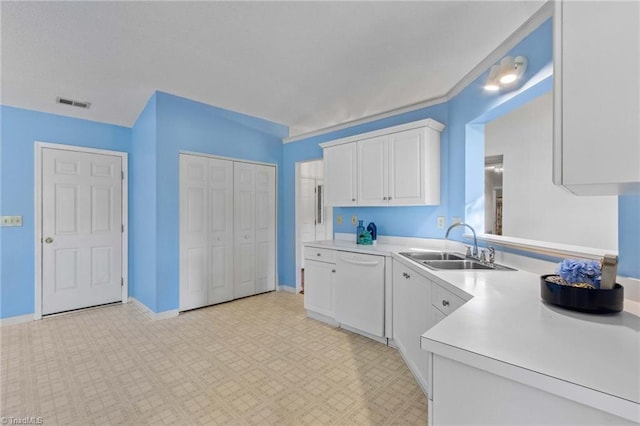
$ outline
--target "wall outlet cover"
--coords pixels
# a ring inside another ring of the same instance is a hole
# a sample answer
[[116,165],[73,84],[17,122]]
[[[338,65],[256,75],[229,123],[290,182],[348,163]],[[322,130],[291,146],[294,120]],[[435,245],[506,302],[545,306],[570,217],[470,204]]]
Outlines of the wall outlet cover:
[[21,227],[22,225],[22,216],[2,216],[1,219],[1,226],[6,227]]
[[438,216],[437,219],[437,225],[438,229],[444,229],[444,228],[446,224],[446,218],[443,216]]
[[358,221],[357,217],[356,215],[352,215],[351,220],[352,225],[357,225]]
[[336,223],[339,225],[341,225],[343,222],[343,216],[341,215],[337,215],[336,219]]

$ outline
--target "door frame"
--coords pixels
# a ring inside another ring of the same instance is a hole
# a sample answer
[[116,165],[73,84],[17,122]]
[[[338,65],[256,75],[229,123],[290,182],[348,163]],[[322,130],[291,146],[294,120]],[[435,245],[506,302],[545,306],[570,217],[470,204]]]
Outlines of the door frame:
[[123,175],[122,182],[122,223],[123,227],[122,238],[122,274],[123,282],[121,295],[123,304],[128,303],[128,156],[126,152],[92,148],[39,141],[35,141],[34,146],[34,238],[35,260],[35,278],[34,283],[35,289],[34,296],[34,319],[39,321],[42,317],[42,249],[43,244],[42,221],[42,153],[44,148],[69,151],[116,156],[121,158]]
[[[301,291],[302,287],[300,272],[302,265],[302,243],[300,222],[302,213],[300,190],[301,168],[302,163],[318,161],[324,161],[323,157],[304,160],[295,161],[294,205],[295,211],[294,215],[295,229],[295,292],[298,293]],[[333,207],[324,205],[324,216],[330,218],[325,223],[325,238],[330,234],[333,239]],[[325,183],[326,190],[326,175],[323,179]]]

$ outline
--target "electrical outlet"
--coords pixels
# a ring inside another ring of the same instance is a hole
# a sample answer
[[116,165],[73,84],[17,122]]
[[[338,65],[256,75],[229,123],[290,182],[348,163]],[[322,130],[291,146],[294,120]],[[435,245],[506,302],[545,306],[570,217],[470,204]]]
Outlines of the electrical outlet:
[[340,225],[343,223],[343,217],[342,215],[338,215],[336,218],[336,222],[339,226]]
[[459,217],[453,217],[452,220],[452,224],[457,224],[461,223],[461,218]]
[[357,225],[358,221],[357,217],[356,215],[352,215],[351,220],[352,225]]
[[443,216],[438,216],[437,219],[437,225],[438,229],[444,229],[446,222],[446,218]]
[[21,227],[22,225],[22,216],[2,216],[1,225],[4,227]]

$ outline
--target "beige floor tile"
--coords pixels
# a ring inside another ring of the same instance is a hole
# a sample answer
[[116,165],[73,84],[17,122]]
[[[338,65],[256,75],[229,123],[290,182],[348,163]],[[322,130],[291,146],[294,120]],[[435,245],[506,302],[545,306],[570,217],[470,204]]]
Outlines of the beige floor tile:
[[114,305],[46,318],[40,321],[0,328],[0,415],[7,417],[42,416],[45,425],[297,425],[425,425],[427,417],[425,397],[397,352],[391,348],[361,336],[306,318],[302,295],[274,292],[185,313],[173,319],[151,321],[134,304]]

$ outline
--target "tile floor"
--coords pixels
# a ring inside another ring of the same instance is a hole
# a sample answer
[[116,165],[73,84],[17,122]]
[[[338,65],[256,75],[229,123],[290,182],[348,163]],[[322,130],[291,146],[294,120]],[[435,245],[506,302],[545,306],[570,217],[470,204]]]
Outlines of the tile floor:
[[106,306],[0,329],[0,415],[6,417],[41,416],[45,425],[151,424],[155,425],[226,424],[352,425],[369,424],[427,425],[426,399],[396,350],[355,334],[306,318],[301,295],[274,292],[186,313],[171,319],[152,321],[134,304]]

